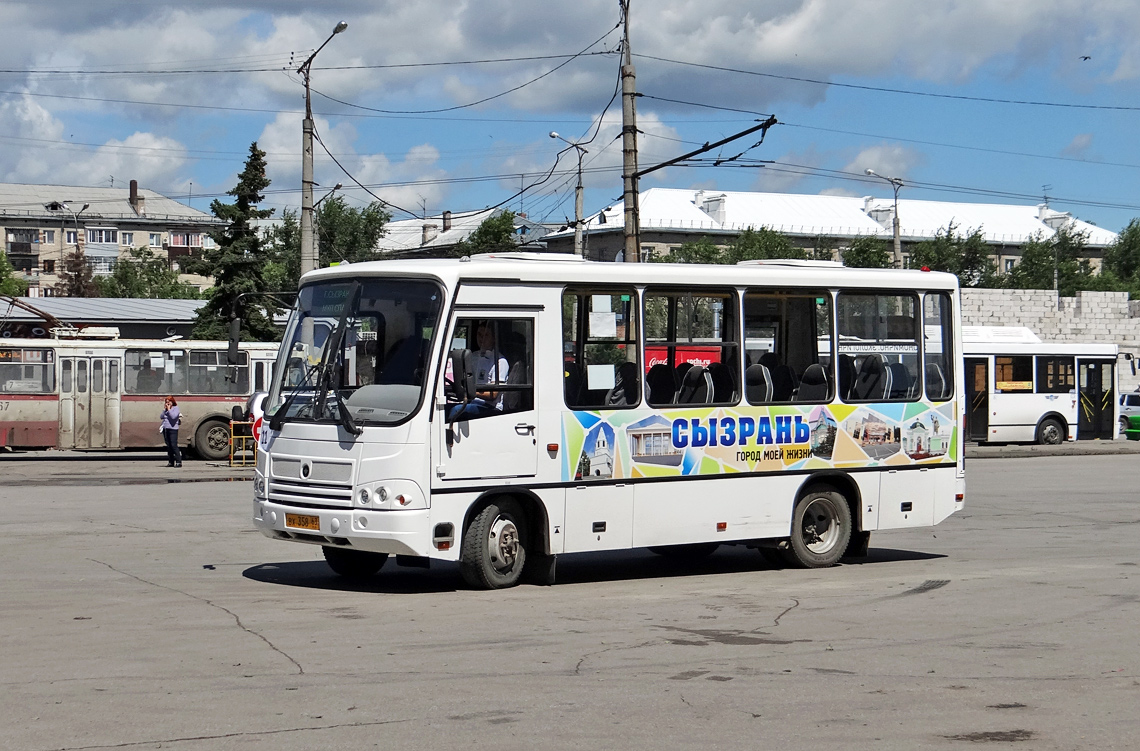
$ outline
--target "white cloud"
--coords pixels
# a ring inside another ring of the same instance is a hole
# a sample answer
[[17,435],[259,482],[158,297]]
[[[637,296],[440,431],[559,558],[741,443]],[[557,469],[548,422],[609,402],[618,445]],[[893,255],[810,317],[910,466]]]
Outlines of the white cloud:
[[884,144],[870,147],[863,150],[842,169],[846,172],[862,174],[868,169],[872,169],[880,175],[888,177],[905,178],[909,172],[922,162],[922,156],[919,152],[904,146],[893,144]]
[[1086,158],[1089,154],[1093,139],[1093,134],[1089,133],[1084,133],[1075,135],[1072,140],[1061,152],[1065,157],[1080,158]]

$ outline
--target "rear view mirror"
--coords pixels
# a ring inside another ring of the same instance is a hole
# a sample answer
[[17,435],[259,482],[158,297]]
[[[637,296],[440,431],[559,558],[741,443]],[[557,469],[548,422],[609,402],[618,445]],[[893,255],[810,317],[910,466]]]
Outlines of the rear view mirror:
[[227,362],[231,365],[239,365],[239,345],[241,334],[241,319],[235,315],[230,322],[229,346],[227,353]]
[[450,351],[450,359],[453,378],[453,390],[456,400],[462,402],[467,402],[474,398],[476,393],[475,376],[471,359],[472,357],[470,350],[464,349]]

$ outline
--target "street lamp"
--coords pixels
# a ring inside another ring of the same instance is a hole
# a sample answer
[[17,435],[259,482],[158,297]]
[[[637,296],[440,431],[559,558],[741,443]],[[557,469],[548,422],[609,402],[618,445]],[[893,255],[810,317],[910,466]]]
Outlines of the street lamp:
[[305,87],[306,109],[303,124],[302,165],[301,249],[300,270],[302,275],[317,268],[318,262],[313,234],[313,214],[314,210],[313,197],[313,121],[311,107],[310,76],[312,63],[317,54],[329,43],[334,36],[344,31],[348,26],[347,22],[341,21],[335,27],[332,33],[304,62],[296,71],[302,75]]
[[574,249],[576,255],[582,256],[584,252],[583,243],[583,202],[582,159],[587,150],[579,144],[566,139],[553,131],[548,135],[553,139],[561,140],[577,151],[578,162],[577,173],[577,183],[575,197],[575,230]]
[[[72,215],[76,233],[76,252],[83,253],[79,240],[80,231],[78,217],[82,212],[89,208],[90,203],[84,203],[78,211],[72,209],[69,202],[65,201],[64,202],[54,201],[44,205],[45,209],[52,212],[67,211]],[[67,241],[64,237],[64,245]]]
[[896,177],[889,177],[878,174],[868,167],[864,172],[870,176],[885,180],[892,185],[894,192],[894,201],[893,224],[894,247],[893,254],[894,265],[897,269],[902,267],[902,260],[900,230],[900,226],[898,210],[898,195],[900,188],[904,186],[903,181]]

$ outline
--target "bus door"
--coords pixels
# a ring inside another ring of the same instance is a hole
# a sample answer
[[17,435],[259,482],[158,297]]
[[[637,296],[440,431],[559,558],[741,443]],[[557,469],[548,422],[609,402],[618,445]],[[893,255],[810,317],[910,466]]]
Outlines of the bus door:
[[120,359],[113,357],[66,356],[60,358],[60,448],[118,448],[120,416]]
[[975,441],[986,441],[988,436],[989,399],[988,384],[988,358],[967,358],[965,359],[966,381],[966,440]]
[[1115,430],[1115,394],[1114,363],[1110,361],[1078,359],[1078,394],[1079,402],[1077,436],[1077,440],[1100,439],[1113,439]]
[[442,481],[535,476],[537,470],[539,449],[537,445],[537,412],[535,408],[534,363],[537,318],[535,314],[487,310],[482,312],[465,309],[454,318],[448,334],[448,351],[469,350],[476,391],[465,402],[455,399],[450,356],[436,390],[437,415],[433,422],[434,441],[437,451],[436,474]]

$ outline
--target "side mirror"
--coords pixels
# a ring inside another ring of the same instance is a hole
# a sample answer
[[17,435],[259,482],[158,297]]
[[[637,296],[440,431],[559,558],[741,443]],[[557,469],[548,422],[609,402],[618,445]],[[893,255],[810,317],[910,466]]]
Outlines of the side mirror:
[[453,388],[456,399],[465,403],[475,397],[476,391],[475,375],[472,364],[472,355],[470,350],[451,350],[450,356],[453,378]]
[[231,411],[231,420],[235,422],[240,422],[245,421],[246,417],[243,407],[234,404]]
[[235,315],[230,321],[230,325],[229,344],[227,354],[227,362],[231,365],[239,365],[239,345],[241,334],[241,319]]

